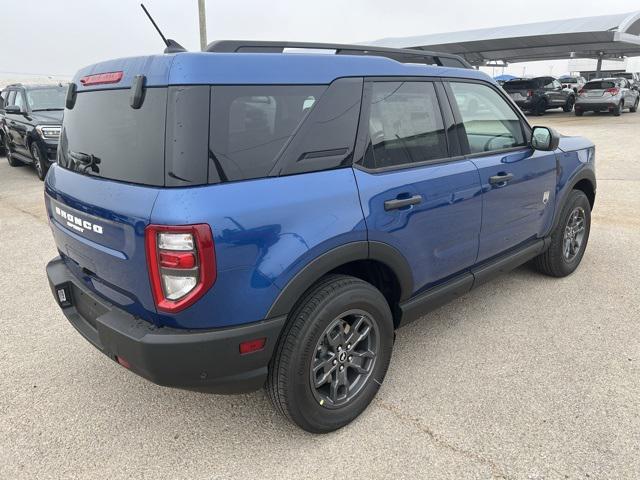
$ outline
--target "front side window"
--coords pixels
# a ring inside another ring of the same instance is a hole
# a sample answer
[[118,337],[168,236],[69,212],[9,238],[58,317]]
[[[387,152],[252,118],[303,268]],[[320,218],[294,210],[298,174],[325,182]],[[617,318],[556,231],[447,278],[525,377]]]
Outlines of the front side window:
[[16,91],[15,104],[16,106],[20,107],[21,111],[23,111],[25,106],[24,97],[23,93],[18,91],[17,93]]
[[526,144],[520,119],[504,98],[489,86],[475,83],[451,82],[451,88],[458,108],[469,145],[470,153],[480,153],[527,145]]
[[373,84],[369,124],[370,143],[365,159],[365,167],[370,168],[381,168],[413,164],[448,157],[446,137],[442,117],[434,87],[431,82],[378,82]]

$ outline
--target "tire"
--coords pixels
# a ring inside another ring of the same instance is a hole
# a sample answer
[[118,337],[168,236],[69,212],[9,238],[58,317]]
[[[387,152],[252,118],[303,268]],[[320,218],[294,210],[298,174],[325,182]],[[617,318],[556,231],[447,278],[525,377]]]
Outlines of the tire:
[[640,97],[638,97],[632,107],[630,107],[630,112],[633,113],[637,112],[638,107],[640,102]]
[[562,108],[565,113],[571,112],[574,108],[575,102],[575,98],[571,94]]
[[622,101],[616,106],[616,107],[613,111],[613,115],[616,116],[620,116],[624,107],[624,105]]
[[547,106],[547,102],[544,98],[537,103],[533,113],[537,116],[543,116],[546,112]]
[[[331,275],[322,279],[305,294],[290,316],[269,366],[268,378],[265,386],[269,397],[277,411],[304,430],[314,433],[327,433],[347,425],[361,414],[374,398],[384,378],[390,361],[393,345],[394,330],[392,316],[388,303],[381,293],[370,284],[354,277],[342,275]],[[351,353],[362,366],[368,366],[368,373],[360,373],[353,368]],[[359,331],[363,335],[366,328],[368,332],[366,337],[353,343],[349,343]],[[338,384],[337,378],[348,378],[350,374],[352,383],[346,386]],[[376,353],[374,357],[362,352],[363,348]],[[349,324],[350,328],[345,332],[341,326]],[[332,384],[338,385],[333,396]],[[312,373],[314,362],[318,368],[316,372]],[[332,381],[326,383],[321,381],[328,378]],[[319,386],[314,385],[314,380],[319,381]]]
[[[551,245],[547,250],[534,259],[534,264],[537,270],[547,275],[557,277],[564,277],[574,272],[579,265],[585,252],[589,237],[591,217],[591,210],[589,201],[584,193],[578,190],[572,190],[561,212],[560,220],[551,235]],[[566,248],[573,237],[573,232],[565,239],[565,233],[569,233],[569,228],[573,228],[574,233],[580,228],[570,227],[570,222],[572,222],[576,211],[583,213],[581,237],[579,233],[573,238],[580,243],[577,248]],[[567,249],[571,255],[567,256]]]
[[35,168],[39,179],[42,181],[45,179],[48,169],[45,159],[45,157],[42,153],[42,151],[38,145],[35,142],[31,144],[30,149],[31,155],[33,159]]
[[4,143],[5,149],[5,154],[8,162],[11,167],[16,167],[24,165],[23,162],[20,161],[16,159],[11,151],[10,146],[8,140],[5,135]]
[[584,115],[584,111],[582,110],[575,109],[574,112],[576,116],[582,116]]

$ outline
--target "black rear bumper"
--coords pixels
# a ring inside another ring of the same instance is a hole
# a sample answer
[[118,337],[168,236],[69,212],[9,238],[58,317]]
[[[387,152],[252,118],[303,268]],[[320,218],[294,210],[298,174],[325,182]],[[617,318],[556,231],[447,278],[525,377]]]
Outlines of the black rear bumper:
[[[266,380],[268,363],[287,317],[280,317],[237,327],[211,330],[183,330],[164,327],[159,328],[110,304],[89,291],[69,270],[59,257],[47,264],[47,274],[52,292],[70,323],[93,345],[113,360],[122,359],[131,371],[157,384],[165,386],[216,393],[241,393],[260,389]],[[259,351],[242,355],[238,352],[240,342],[266,337],[265,347]],[[57,291],[64,288],[69,302],[60,304]]]

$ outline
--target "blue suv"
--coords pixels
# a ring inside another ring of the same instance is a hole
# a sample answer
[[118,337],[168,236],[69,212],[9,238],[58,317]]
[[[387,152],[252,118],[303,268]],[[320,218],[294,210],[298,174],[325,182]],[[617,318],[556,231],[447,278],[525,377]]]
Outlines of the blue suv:
[[334,54],[282,52],[270,44],[232,48],[224,41],[201,53],[177,53],[106,61],[80,70],[69,87],[56,164],[46,176],[45,202],[59,256],[47,265],[47,273],[54,296],[71,324],[95,347],[127,369],[160,385],[221,393],[247,392],[265,386],[275,408],[306,431],[328,432],[348,424],[366,408],[380,388],[391,359],[395,329],[502,273],[531,260],[543,274],[563,277],[576,270],[586,249],[596,189],[593,143],[578,137],[562,137],[547,127],[531,127],[516,105],[492,79],[455,57],[407,50],[334,48]]

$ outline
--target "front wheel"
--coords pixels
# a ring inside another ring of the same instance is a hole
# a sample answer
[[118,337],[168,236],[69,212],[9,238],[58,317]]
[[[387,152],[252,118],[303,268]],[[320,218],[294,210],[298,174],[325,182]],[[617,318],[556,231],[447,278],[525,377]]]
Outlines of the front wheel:
[[354,277],[342,275],[330,275],[320,281],[308,291],[292,314],[279,342],[270,365],[266,387],[268,395],[277,410],[304,430],[314,433],[326,433],[343,427],[359,416],[373,400],[384,378],[390,361],[393,344],[393,321],[389,306],[383,295],[370,284]]
[[536,116],[543,116],[545,113],[547,108],[547,104],[546,100],[542,99],[536,104],[536,106],[534,112]]
[[632,107],[630,107],[630,111],[631,113],[635,113],[637,111],[640,101],[640,97],[638,97],[634,103]]
[[41,150],[36,143],[33,143],[30,148],[31,155],[34,161],[34,166],[36,170],[39,179],[44,181],[47,171],[47,166],[44,159],[45,158],[42,153]]
[[584,193],[578,190],[572,190],[562,210],[560,219],[551,236],[551,245],[546,251],[534,259],[534,264],[537,269],[544,274],[556,277],[564,277],[574,272],[580,264],[588,242],[590,232],[591,210],[589,201]]
[[622,101],[614,108],[613,113],[614,116],[620,116],[624,107],[624,105]]

